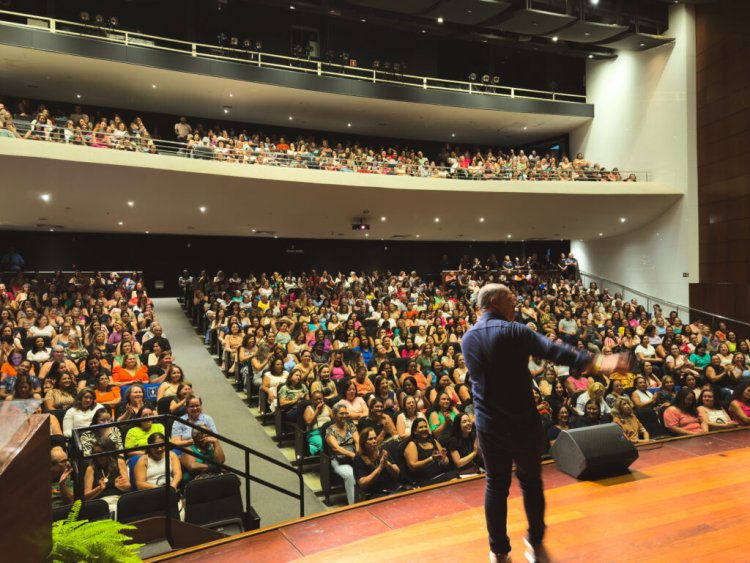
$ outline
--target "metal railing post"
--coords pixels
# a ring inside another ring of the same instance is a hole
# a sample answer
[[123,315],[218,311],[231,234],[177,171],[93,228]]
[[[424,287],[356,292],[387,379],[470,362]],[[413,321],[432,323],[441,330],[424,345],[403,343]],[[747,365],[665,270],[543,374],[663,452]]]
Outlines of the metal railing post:
[[49,29],[51,33],[56,33],[56,20],[52,19],[50,19],[49,22]]
[[124,36],[124,43],[127,47],[129,44],[129,32],[125,31]]
[[257,66],[260,67],[262,66],[262,53],[258,52],[258,62]]
[[251,505],[250,477],[250,458],[249,460],[250,453],[246,449],[245,454],[245,472],[247,476],[245,479],[245,485],[246,507],[246,512],[249,512]]
[[425,89],[426,90],[428,86],[427,85],[427,77],[423,78],[423,89]]
[[321,62],[318,61],[317,64],[317,74],[318,76],[322,76],[322,66]]
[[191,56],[196,57],[197,55],[197,46],[194,42],[192,45],[191,43]]
[[171,489],[171,469],[170,465],[171,459],[170,439],[166,438],[164,443],[165,451],[165,480],[166,478],[165,489],[166,500],[165,507],[165,536],[170,546],[174,547],[174,543],[172,533],[172,528],[170,504],[172,494]]
[[372,79],[373,83],[376,83],[377,81],[377,71],[373,69],[372,74]]

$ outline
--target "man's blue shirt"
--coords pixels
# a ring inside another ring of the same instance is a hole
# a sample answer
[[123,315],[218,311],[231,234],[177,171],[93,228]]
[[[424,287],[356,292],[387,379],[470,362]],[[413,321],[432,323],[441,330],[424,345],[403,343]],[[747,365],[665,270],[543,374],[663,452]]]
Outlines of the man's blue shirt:
[[538,356],[563,365],[582,368],[591,361],[591,355],[585,350],[578,350],[566,345],[556,343],[520,323],[506,321],[497,314],[484,312],[478,322],[462,337],[461,348],[470,376],[475,407],[477,428],[482,431],[517,431],[530,427],[539,420],[532,390],[531,376],[528,367],[529,356]]

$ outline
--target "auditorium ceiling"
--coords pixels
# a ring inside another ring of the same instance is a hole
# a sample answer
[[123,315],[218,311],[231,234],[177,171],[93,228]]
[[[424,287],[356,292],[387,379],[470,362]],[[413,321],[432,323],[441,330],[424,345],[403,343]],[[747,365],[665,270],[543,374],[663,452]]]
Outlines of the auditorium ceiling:
[[577,115],[556,115],[552,113],[526,113],[389,100],[357,95],[346,95],[223,78],[203,74],[187,73],[5,45],[0,45],[0,94],[81,105],[85,108],[112,107],[130,110],[177,115],[181,113],[205,118],[208,124],[212,119],[325,131],[389,138],[512,146],[562,136],[591,119]]

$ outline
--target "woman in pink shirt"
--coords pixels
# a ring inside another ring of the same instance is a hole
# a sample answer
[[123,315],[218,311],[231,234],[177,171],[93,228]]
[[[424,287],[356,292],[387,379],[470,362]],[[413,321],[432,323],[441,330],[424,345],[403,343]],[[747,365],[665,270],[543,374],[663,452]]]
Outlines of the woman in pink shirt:
[[735,388],[729,408],[730,416],[742,426],[750,426],[750,382],[743,381]]
[[697,409],[696,399],[694,393],[689,389],[683,386],[677,394],[671,406],[666,409],[663,416],[665,426],[673,435],[691,435],[705,433],[709,431],[708,425],[706,421],[701,421]]

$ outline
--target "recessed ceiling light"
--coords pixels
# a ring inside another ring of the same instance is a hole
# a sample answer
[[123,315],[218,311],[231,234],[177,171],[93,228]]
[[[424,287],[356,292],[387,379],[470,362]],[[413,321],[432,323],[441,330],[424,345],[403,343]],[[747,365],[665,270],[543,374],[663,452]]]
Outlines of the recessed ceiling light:
[[513,235],[509,234],[507,236],[508,239],[512,238],[512,236]]
[[253,228],[252,231],[253,233],[257,232],[256,229]]
[[585,32],[584,35],[588,37],[589,35],[590,37],[590,33],[589,32]]
[[50,228],[49,230],[50,232],[54,232],[54,228]]
[[347,127],[351,127],[353,125],[350,123],[351,122],[347,123]]
[[225,114],[228,114],[229,113],[229,109],[228,108],[224,108],[224,110],[223,110]]
[[205,213],[207,209],[205,206],[201,206],[200,205],[199,210],[201,213]]
[[297,8],[293,5],[290,5],[290,10],[294,10]]
[[599,235],[601,238],[603,235],[603,233],[600,232]]
[[420,234],[418,234],[417,233],[416,238],[420,238]]
[[626,218],[625,217],[621,217],[620,220],[621,224],[622,223],[626,222]]
[[438,217],[437,217],[433,220],[437,223],[440,222],[440,218]]
[[294,117],[290,116],[288,118],[289,121],[291,121],[294,119],[292,118]]
[[640,47],[645,47],[645,43],[640,43]]
[[457,135],[454,133],[452,133],[451,136],[454,137]]
[[593,59],[594,57],[594,55],[593,54],[589,54],[588,57],[589,59]]
[[381,221],[384,221],[382,222],[386,221],[386,217],[385,216],[381,216]]
[[152,84],[152,89],[156,89],[157,85],[156,87],[156,84]]
[[437,19],[437,23],[441,24],[445,22],[444,21],[443,17],[438,17]]
[[362,23],[366,23],[367,20],[363,18],[360,20]]
[[483,39],[482,42],[484,43],[488,43],[488,40],[487,39]]
[[553,42],[558,42],[559,39],[558,36],[553,36],[552,39]]
[[365,233],[365,237],[369,237],[369,233]]
[[48,202],[50,201],[51,197],[51,195],[47,193],[43,193],[45,194],[41,194],[40,197],[43,201]]
[[276,235],[275,234],[274,239],[278,239],[278,235]]
[[80,99],[81,97],[81,95],[80,94],[76,94],[76,98]]
[[479,220],[479,222],[484,222],[485,220],[485,218],[484,217],[480,217]]
[[129,207],[133,207],[134,205],[134,201],[128,201],[127,204]]
[[527,126],[523,126],[523,129],[524,131],[527,130]]
[[425,31],[427,30],[423,29],[422,28],[421,33],[425,34],[427,32]]
[[600,0],[590,0],[591,4],[594,5],[598,5],[599,1]]
[[124,224],[123,221],[118,221],[118,225],[121,226]]
[[229,93],[229,96],[230,98],[233,97],[233,93]]
[[149,234],[151,232],[147,230],[146,229],[145,234]]

